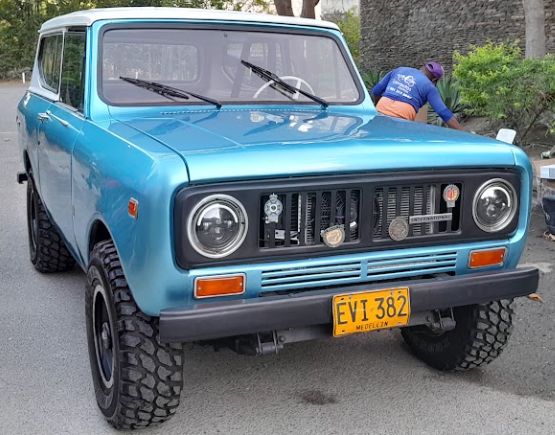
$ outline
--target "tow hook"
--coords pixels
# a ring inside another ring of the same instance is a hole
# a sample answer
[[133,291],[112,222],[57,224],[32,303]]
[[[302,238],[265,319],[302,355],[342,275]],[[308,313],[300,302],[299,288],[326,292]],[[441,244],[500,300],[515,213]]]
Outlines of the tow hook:
[[260,356],[270,354],[276,354],[283,349],[283,344],[279,339],[277,331],[273,331],[266,333],[261,333],[238,337],[236,338],[233,350],[240,354]]
[[18,172],[17,175],[17,181],[19,184],[23,184],[23,183],[28,181],[28,176],[26,172]]
[[449,331],[454,329],[456,325],[456,321],[455,321],[452,308],[441,311],[437,310],[432,313],[434,318],[429,327],[432,331],[437,333]]

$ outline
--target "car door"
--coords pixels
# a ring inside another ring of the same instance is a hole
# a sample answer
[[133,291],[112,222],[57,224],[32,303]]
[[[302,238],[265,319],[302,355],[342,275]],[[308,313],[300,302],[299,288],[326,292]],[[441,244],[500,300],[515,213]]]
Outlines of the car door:
[[68,242],[73,245],[73,221],[71,167],[73,148],[78,137],[82,132],[84,121],[83,113],[86,34],[84,30],[72,30],[64,32],[63,39],[63,53],[61,63],[61,71],[58,89],[59,100],[52,102],[46,111],[39,113],[38,117],[42,120],[39,135],[40,144],[38,148],[41,191],[41,196],[52,218]]
[[57,97],[59,82],[63,41],[63,35],[61,31],[42,36],[39,44],[36,75],[33,79],[37,83],[33,91],[33,82],[18,107],[21,115],[18,119],[21,136],[22,144],[27,149],[32,169],[32,176],[39,193],[41,189],[38,150],[41,144],[42,126],[44,115],[52,103]]

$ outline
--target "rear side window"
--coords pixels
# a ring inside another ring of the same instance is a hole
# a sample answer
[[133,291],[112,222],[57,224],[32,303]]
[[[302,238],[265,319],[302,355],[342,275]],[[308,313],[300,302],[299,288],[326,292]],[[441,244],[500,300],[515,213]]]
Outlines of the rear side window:
[[42,84],[45,88],[53,92],[57,93],[59,88],[61,62],[63,39],[62,34],[57,34],[55,35],[47,36],[42,38],[39,54],[39,71]]
[[64,53],[63,57],[61,81],[60,92],[60,100],[64,103],[80,111],[83,109],[84,87],[84,72],[85,58],[86,36],[84,31],[70,31],[65,34]]

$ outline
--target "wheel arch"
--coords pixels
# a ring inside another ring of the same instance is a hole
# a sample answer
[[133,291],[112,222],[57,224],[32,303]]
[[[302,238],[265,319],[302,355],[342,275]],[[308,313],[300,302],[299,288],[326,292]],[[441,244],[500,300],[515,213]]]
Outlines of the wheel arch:
[[23,152],[23,160],[25,172],[29,175],[32,174],[32,167],[28,153],[29,152],[25,149]]
[[110,240],[116,245],[116,243],[112,235],[104,221],[100,218],[96,218],[92,223],[90,227],[88,240],[88,245],[86,255],[86,260],[87,264],[89,263],[91,254],[94,247],[98,242]]

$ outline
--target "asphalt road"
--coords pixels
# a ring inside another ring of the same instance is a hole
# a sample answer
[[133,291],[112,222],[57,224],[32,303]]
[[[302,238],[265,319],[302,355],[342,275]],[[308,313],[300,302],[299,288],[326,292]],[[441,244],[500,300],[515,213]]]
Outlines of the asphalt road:
[[[140,432],[144,434],[240,434],[291,433],[295,434],[478,433],[530,434],[555,432],[555,243],[543,241],[541,216],[536,213],[523,263],[537,263],[543,271],[540,290],[544,304],[524,299],[518,301],[514,335],[504,354],[488,367],[467,373],[446,375],[429,368],[408,353],[397,330],[292,345],[277,355],[257,358],[237,355],[227,349],[216,352],[207,347],[188,346],[185,353],[185,385],[180,409],[174,418],[163,426]],[[84,310],[84,275],[79,269],[67,274],[41,275],[29,263],[25,217],[25,186],[16,185],[15,175],[20,166],[15,126],[15,107],[24,90],[22,86],[0,84],[0,434],[42,433],[51,434],[113,433],[97,409],[94,399],[85,337]]]

